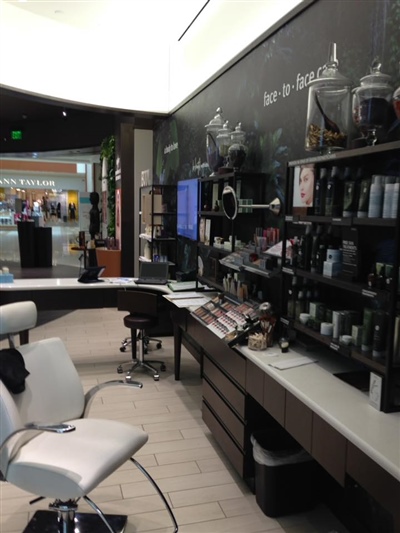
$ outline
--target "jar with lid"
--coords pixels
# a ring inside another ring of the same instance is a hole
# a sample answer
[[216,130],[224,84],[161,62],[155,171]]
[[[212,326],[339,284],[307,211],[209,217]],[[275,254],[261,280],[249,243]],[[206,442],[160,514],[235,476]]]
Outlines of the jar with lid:
[[351,115],[351,81],[338,71],[338,61],[336,55],[336,43],[331,43],[329,48],[328,61],[324,66],[320,77],[311,81],[309,85],[305,148],[309,151],[316,151],[327,154],[347,147],[348,137]]
[[217,108],[216,114],[205,127],[206,129],[206,152],[207,162],[212,172],[218,172],[218,169],[223,166],[224,161],[219,152],[217,141],[217,137],[218,133],[223,127],[224,123],[221,108]]
[[370,74],[360,79],[360,86],[353,90],[353,121],[362,134],[362,138],[355,141],[355,145],[374,145],[378,140],[378,130],[384,131],[387,128],[391,103],[393,88],[390,84],[391,76],[381,73],[381,64],[378,58],[375,58],[370,69]]
[[224,166],[227,167],[228,165],[228,150],[231,143],[231,136],[232,130],[229,126],[229,122],[230,121],[226,120],[222,128],[218,132],[217,139],[216,137],[217,143],[217,149],[218,147],[220,157],[223,159]]
[[247,152],[247,148],[245,142],[246,137],[246,133],[241,129],[241,123],[239,122],[231,134],[231,143],[228,150],[229,162],[229,166],[237,170],[240,169],[243,164],[246,157]]

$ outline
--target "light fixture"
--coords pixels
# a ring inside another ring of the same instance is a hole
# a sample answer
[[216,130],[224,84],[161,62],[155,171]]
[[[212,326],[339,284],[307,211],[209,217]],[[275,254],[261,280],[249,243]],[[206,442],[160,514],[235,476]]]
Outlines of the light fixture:
[[271,203],[267,204],[240,204],[236,196],[236,191],[230,186],[228,185],[224,187],[222,194],[222,204],[224,212],[226,217],[231,220],[235,219],[238,213],[238,208],[257,209],[269,209],[274,215],[279,215],[281,210],[281,202],[279,198],[275,198]]
[[62,115],[65,119],[67,116],[67,112],[65,108],[64,108],[62,112]]

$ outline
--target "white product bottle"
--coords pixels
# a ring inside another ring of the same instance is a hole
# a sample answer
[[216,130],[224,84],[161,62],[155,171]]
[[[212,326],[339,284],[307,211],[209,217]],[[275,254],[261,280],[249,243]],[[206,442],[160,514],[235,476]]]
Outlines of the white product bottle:
[[380,175],[373,175],[372,178],[372,183],[370,189],[369,203],[368,214],[368,218],[382,218],[383,199],[383,195],[384,189],[383,184],[384,180],[384,176]]

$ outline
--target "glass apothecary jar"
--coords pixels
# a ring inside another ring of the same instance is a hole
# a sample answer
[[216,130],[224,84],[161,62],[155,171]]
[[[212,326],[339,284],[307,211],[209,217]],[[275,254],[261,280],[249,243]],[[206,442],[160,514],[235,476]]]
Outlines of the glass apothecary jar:
[[390,84],[391,76],[381,73],[381,62],[376,58],[370,68],[370,74],[360,79],[360,86],[353,90],[353,119],[354,123],[361,133],[364,144],[371,145],[375,145],[378,139],[377,134],[378,130],[385,130],[388,124],[389,113],[391,109],[391,103],[393,92],[393,88]]
[[246,133],[242,130],[240,121],[231,134],[231,143],[228,150],[229,162],[229,166],[237,170],[241,168],[245,160],[247,154],[246,137]]
[[223,126],[219,131],[216,139],[220,157],[223,159],[223,164],[225,167],[228,166],[228,150],[231,143],[231,136],[232,130],[229,126],[229,122],[230,121],[226,120]]
[[217,142],[217,136],[220,130],[223,128],[224,122],[221,108],[217,108],[216,114],[205,127],[206,129],[206,154],[207,162],[212,172],[218,172],[218,169],[223,166],[224,162],[223,158],[220,154]]
[[311,81],[309,85],[305,150],[327,153],[347,148],[349,128],[351,119],[351,81],[338,71],[338,61],[336,55],[336,43],[330,43],[328,61],[324,66],[320,77]]

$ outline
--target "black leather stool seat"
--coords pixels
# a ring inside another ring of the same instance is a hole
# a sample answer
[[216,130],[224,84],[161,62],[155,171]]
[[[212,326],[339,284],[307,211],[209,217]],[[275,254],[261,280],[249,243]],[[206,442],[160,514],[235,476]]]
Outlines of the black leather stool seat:
[[141,315],[135,315],[131,314],[124,317],[124,323],[125,327],[132,329],[143,330],[149,329],[157,325],[158,321],[156,317],[153,317]]

